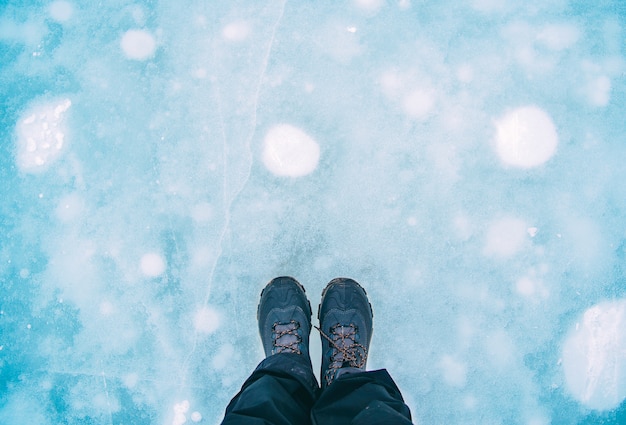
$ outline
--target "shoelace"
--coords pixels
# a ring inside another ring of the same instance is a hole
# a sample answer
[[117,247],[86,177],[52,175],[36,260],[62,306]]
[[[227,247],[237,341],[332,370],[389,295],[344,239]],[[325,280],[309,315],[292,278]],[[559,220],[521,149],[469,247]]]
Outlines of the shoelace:
[[[273,354],[288,352],[297,354],[301,354],[300,345],[302,339],[298,332],[300,327],[300,323],[292,319],[290,322],[284,323],[278,322],[274,323],[272,329],[274,337],[273,344],[274,348],[272,351]],[[292,336],[296,338],[290,338],[289,336]]]
[[326,340],[328,340],[333,350],[330,360],[329,368],[325,373],[326,385],[330,385],[334,379],[338,370],[343,367],[349,366],[361,369],[365,366],[367,359],[367,348],[361,344],[356,342],[358,330],[355,324],[348,325],[336,324],[330,328],[331,337],[325,334],[322,329],[316,326],[315,327]]

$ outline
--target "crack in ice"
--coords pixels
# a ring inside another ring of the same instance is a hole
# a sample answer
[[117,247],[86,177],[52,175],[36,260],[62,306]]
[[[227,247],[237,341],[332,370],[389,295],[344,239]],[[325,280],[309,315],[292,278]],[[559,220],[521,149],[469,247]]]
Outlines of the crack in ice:
[[[208,283],[202,305],[203,310],[207,307],[210,299],[214,281],[215,271],[223,254],[223,243],[230,229],[232,205],[248,182],[251,174],[252,164],[252,155],[251,142],[256,132],[258,103],[275,38],[276,32],[282,20],[287,0],[283,0],[278,15],[273,27],[263,60],[255,91],[251,121],[251,129],[245,140],[244,148],[248,159],[247,169],[243,181],[229,194],[228,163],[228,143],[226,134],[219,86],[216,85],[216,93],[223,143],[223,173],[222,188],[223,192],[225,221],[218,242],[218,250],[209,275]],[[193,342],[190,350],[183,363],[181,370],[181,380],[180,387],[185,386],[189,364],[196,350],[198,341],[198,329],[194,328]]]

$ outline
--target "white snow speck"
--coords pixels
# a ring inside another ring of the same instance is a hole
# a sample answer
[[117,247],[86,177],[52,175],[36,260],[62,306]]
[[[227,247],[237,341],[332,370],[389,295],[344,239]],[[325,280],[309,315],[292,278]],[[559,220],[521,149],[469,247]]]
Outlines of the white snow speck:
[[17,137],[17,150],[16,161],[19,168],[24,172],[35,173],[45,170],[47,166],[58,159],[65,146],[65,114],[72,104],[69,98],[45,104],[35,106],[28,110],[18,122],[16,127]]
[[157,277],[161,275],[165,271],[166,267],[165,261],[161,255],[156,253],[147,253],[143,255],[140,261],[140,267],[142,272],[145,276],[152,277]]
[[142,30],[128,30],[123,36],[120,43],[122,49],[127,58],[141,61],[152,57],[156,49],[156,43],[154,38],[148,31]]
[[70,20],[74,12],[73,7],[71,3],[63,0],[58,0],[53,2],[49,6],[49,12],[52,19],[56,21],[61,23]]
[[320,148],[317,142],[300,129],[288,124],[281,124],[273,127],[269,130],[265,137],[262,158],[264,164],[269,171],[276,175],[286,177],[299,177],[307,175],[314,171],[317,167],[320,156]]
[[588,408],[599,410],[611,410],[619,406],[626,397],[626,300],[618,300],[597,304],[585,311],[581,320],[571,331],[564,344],[562,354],[562,362],[567,390],[581,403]]
[[221,323],[221,318],[218,312],[213,309],[209,307],[204,307],[196,312],[193,320],[193,324],[196,331],[203,334],[212,334],[220,327]]
[[495,122],[496,128],[496,149],[501,161],[507,165],[522,168],[531,168],[544,164],[555,154],[558,143],[558,137],[556,129],[549,115],[540,108],[533,106],[526,106],[514,110],[506,114]]
[[199,422],[202,420],[202,416],[200,412],[196,411],[194,411],[191,415],[190,417],[193,422]]

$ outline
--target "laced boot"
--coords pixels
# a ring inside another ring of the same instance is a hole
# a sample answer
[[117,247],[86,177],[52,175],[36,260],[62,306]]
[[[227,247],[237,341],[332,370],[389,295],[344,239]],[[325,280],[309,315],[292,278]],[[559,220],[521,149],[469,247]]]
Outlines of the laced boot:
[[322,388],[328,387],[342,372],[348,372],[356,369],[365,370],[372,331],[373,312],[365,291],[355,280],[344,278],[338,278],[331,281],[324,290],[322,294],[322,300],[318,310],[319,328],[322,340],[322,357],[321,374]]
[[257,316],[261,338],[266,357],[281,353],[293,353],[309,356],[309,337],[311,329],[311,317],[312,313],[310,303],[306,296],[304,287],[292,277],[277,277],[268,283],[261,293],[261,297],[257,312]]

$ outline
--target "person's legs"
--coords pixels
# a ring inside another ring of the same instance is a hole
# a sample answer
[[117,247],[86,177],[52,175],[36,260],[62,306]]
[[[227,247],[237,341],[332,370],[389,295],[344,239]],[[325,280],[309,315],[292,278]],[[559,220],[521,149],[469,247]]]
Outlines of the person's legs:
[[365,369],[372,332],[373,312],[365,291],[358,283],[351,279],[339,278],[329,282],[322,295],[322,301],[318,311],[322,341],[322,394],[311,410],[312,423],[321,425],[344,424],[411,424],[411,415],[396,385],[386,370],[366,372]]
[[311,414],[312,423],[318,425],[356,424],[363,425],[408,425],[412,424],[410,411],[404,402],[401,393],[387,371],[382,370],[352,373],[347,373],[339,376],[325,389],[312,409]]
[[311,327],[311,308],[303,288],[294,278],[280,277],[271,281],[262,292],[257,314],[259,323],[259,329],[266,357],[246,381],[241,390],[228,405],[222,424],[271,424],[275,425],[306,424],[310,423],[310,409],[316,399],[319,388],[313,373],[309,353],[308,344]]
[[281,353],[265,358],[244,384],[241,390],[232,400],[226,409],[226,413],[222,424],[230,425],[239,424],[290,425],[310,423],[310,410],[316,399],[318,388],[311,366],[310,361],[301,355],[290,353]]

